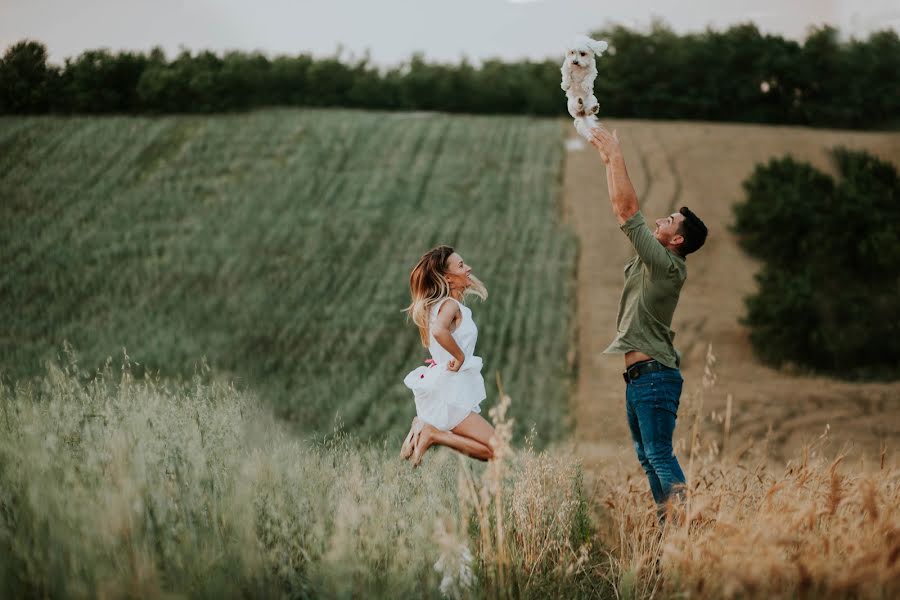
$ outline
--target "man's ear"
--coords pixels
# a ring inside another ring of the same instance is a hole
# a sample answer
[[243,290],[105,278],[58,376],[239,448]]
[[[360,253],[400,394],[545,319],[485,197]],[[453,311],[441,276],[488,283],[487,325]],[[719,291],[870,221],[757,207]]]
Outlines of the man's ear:
[[684,236],[681,234],[676,234],[676,235],[672,237],[669,243],[672,246],[676,246],[680,247],[683,244],[684,240]]

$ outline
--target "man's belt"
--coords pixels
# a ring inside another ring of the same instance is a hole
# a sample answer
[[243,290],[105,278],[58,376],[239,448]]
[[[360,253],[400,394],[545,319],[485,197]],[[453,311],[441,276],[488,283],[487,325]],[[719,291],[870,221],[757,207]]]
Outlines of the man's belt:
[[631,382],[637,380],[644,375],[654,372],[665,370],[670,368],[653,359],[642,361],[633,364],[622,374],[626,384]]

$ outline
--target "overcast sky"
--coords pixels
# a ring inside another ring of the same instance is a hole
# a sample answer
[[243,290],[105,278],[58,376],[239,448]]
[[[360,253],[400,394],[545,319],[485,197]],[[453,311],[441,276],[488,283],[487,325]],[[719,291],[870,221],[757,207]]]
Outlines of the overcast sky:
[[894,0],[631,0],[609,1],[557,0],[153,0],[0,0],[0,45],[3,49],[22,38],[38,39],[48,46],[52,62],[60,62],[90,48],[147,50],[157,45],[163,47],[171,58],[182,46],[192,50],[260,50],[270,55],[308,52],[317,56],[332,55],[341,45],[344,58],[361,56],[368,50],[373,61],[382,65],[395,65],[419,50],[429,59],[456,62],[464,56],[476,60],[493,56],[508,59],[557,57],[570,36],[612,23],[646,29],[653,17],[662,18],[678,32],[703,30],[707,25],[719,29],[735,23],[753,21],[764,31],[802,40],[810,25],[833,24],[846,36],[865,37],[870,31],[888,28],[900,31],[900,2]]

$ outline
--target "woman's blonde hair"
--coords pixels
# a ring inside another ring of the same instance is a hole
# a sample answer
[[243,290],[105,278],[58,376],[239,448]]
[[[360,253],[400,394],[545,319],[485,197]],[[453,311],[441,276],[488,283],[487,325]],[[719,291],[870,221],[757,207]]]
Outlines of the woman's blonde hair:
[[[409,283],[412,302],[405,310],[417,326],[423,346],[427,347],[429,342],[430,313],[432,308],[441,301],[451,296],[450,287],[445,277],[448,267],[448,260],[455,251],[451,246],[442,245],[430,250],[422,256],[411,272]],[[472,285],[465,290],[463,298],[470,295],[476,296],[483,300],[487,298],[487,291],[482,282],[475,277],[471,277]]]

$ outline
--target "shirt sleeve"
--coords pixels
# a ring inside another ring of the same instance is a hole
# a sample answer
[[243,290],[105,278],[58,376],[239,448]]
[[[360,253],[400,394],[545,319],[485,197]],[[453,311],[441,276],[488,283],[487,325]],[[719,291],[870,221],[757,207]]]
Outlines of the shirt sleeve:
[[667,272],[673,263],[669,252],[657,239],[646,223],[642,214],[639,210],[627,220],[621,227],[622,231],[627,235],[641,260],[650,270],[652,275],[656,276]]

